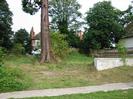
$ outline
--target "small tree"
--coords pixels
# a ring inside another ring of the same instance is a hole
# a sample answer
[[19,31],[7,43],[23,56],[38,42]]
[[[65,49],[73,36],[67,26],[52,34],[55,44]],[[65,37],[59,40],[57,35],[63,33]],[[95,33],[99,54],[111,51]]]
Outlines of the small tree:
[[120,57],[121,57],[124,64],[125,66],[126,64],[126,62],[127,50],[124,46],[122,41],[119,41],[117,45],[117,49]]
[[30,40],[30,36],[28,32],[24,29],[21,29],[17,31],[14,36],[14,41],[15,45],[14,43],[15,46],[19,44],[18,43],[22,45],[22,47],[24,47],[26,53],[30,53],[31,52],[31,48],[30,45],[31,47]]
[[52,44],[51,48],[52,46],[52,51],[54,55],[55,56],[59,58],[62,58],[66,56],[69,52],[69,48],[68,43],[65,39],[65,35],[58,33],[51,33],[51,42]]
[[25,49],[21,43],[15,43],[12,49],[13,54],[18,55],[26,54],[25,53]]

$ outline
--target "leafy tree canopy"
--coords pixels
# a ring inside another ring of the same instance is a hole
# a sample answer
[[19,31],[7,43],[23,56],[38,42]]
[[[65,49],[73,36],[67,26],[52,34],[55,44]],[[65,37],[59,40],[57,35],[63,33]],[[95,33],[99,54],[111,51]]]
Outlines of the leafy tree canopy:
[[87,12],[87,16],[86,18],[89,29],[87,30],[85,35],[84,38],[84,43],[86,46],[87,47],[94,49],[104,48],[108,48],[111,47],[112,42],[113,43],[117,43],[122,36],[123,35],[123,31],[124,31],[122,26],[119,21],[120,19],[120,15],[121,11],[117,9],[112,6],[110,1],[102,1],[104,2],[99,2],[95,4],[93,8],[92,8]]
[[26,52],[30,52],[30,36],[28,32],[24,29],[21,29],[17,31],[14,36],[14,43],[16,44],[20,44],[24,47]]
[[51,0],[49,3],[49,13],[52,18],[52,23],[51,21],[52,28],[57,29],[62,33],[68,34],[66,33],[68,33],[68,29],[76,28],[76,30],[79,26],[77,25],[81,25],[80,24],[78,20],[81,16],[81,14],[78,10],[80,9],[80,6],[78,2],[76,1],[78,0]]
[[80,27],[82,24],[83,23],[79,21],[81,17],[81,13],[79,12],[80,6],[80,4],[76,1],[78,0],[50,0],[49,5],[49,15],[50,15],[52,19],[51,24],[51,29],[55,30],[56,31],[60,31],[58,32],[62,33],[66,35],[66,38],[65,38],[71,47],[79,47],[80,42],[79,38],[74,34],[80,29]]
[[22,4],[23,8],[22,6],[23,10],[27,13],[30,13],[32,15],[36,13],[36,11],[37,13],[41,6],[41,0],[22,0]]
[[10,11],[7,3],[6,0],[0,0],[0,46],[1,46],[8,49],[11,48],[12,44],[11,42],[11,38],[13,33],[11,29],[12,21],[12,15],[13,15],[11,11]]
[[133,6],[131,5],[130,5],[127,10],[123,11],[121,15],[122,15],[121,21],[123,25],[129,24],[129,23],[133,22]]

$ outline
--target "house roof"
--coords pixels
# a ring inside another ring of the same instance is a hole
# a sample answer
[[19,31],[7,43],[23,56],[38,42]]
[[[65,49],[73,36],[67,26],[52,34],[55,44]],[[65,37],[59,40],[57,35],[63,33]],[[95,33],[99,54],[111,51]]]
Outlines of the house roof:
[[126,31],[126,33],[123,38],[129,38],[133,37],[133,22],[132,22],[128,24],[125,29]]
[[40,40],[40,33],[39,33],[35,35],[35,40]]

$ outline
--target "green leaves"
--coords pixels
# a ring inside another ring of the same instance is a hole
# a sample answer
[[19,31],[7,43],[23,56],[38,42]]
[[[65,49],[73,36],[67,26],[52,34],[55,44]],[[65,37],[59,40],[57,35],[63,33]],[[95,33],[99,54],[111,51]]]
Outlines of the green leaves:
[[[52,19],[51,24],[51,28],[56,31],[58,31],[63,34],[68,35],[65,38],[68,42],[70,46],[77,47],[79,47],[79,41],[78,37],[75,36],[76,31],[80,29],[80,28],[83,23],[82,23],[79,21],[81,17],[81,13],[79,12],[80,6],[78,2],[76,1],[78,0],[53,0],[49,1],[49,15],[50,15]],[[74,34],[73,32],[74,30]]]
[[11,31],[12,19],[12,13],[9,9],[7,2],[4,0],[0,0],[0,46],[8,49],[11,48],[12,44],[11,42],[11,38],[13,34],[12,29]]
[[120,59],[121,57],[124,64],[125,66],[126,64],[126,62],[127,50],[124,46],[124,42],[120,41],[119,41],[117,45],[118,55],[119,53]]
[[68,33],[68,29],[71,29],[73,25],[74,26],[77,27],[75,26],[79,23],[78,18],[82,17],[81,16],[81,14],[78,10],[80,9],[80,5],[78,4],[77,0],[52,0],[50,1],[49,2],[49,14],[52,18],[52,23],[51,21],[52,25],[51,23],[53,29],[57,29],[58,27],[58,31],[59,29],[60,33],[64,33],[66,34]]
[[[24,47],[24,50],[27,52],[25,53],[30,53],[31,50],[30,45],[30,36],[26,30],[24,29],[20,29],[15,33],[14,37],[14,41],[15,45],[14,46],[15,50],[23,49],[23,48],[20,47]],[[18,49],[16,49],[16,48],[17,48]],[[19,51],[18,52],[19,54]],[[16,51],[16,53],[17,53],[17,52]]]
[[[102,1],[104,2],[99,2],[95,4],[93,8],[92,8],[87,12],[87,16],[86,19],[89,29],[87,31],[85,39],[89,40],[87,41],[85,40],[84,42],[88,42],[88,46],[93,49],[98,48],[110,48],[112,43],[117,43],[122,36],[123,35],[124,27],[121,25],[119,19],[120,21],[120,11],[112,6],[110,1]],[[95,45],[98,45],[98,47],[95,47]],[[91,34],[91,38],[90,36],[89,34]]]
[[41,0],[22,0],[22,4],[23,10],[24,11],[27,13],[31,14],[32,15],[36,13],[36,11],[37,13],[41,6]]
[[25,89],[28,87],[29,87],[29,83],[27,83],[25,77],[24,79],[25,75],[21,70],[17,68],[5,67],[0,67],[0,92],[6,92],[13,91],[17,91]]
[[65,37],[63,34],[57,33],[52,33],[51,36],[52,40],[51,38],[52,42],[52,51],[55,56],[61,58],[65,57],[69,52],[69,48],[68,44],[66,40],[65,39],[64,41]]

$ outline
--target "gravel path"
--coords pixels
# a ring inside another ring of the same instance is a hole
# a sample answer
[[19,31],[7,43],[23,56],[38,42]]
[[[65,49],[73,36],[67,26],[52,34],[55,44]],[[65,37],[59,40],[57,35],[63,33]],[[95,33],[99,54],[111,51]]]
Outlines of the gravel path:
[[2,93],[0,95],[0,99],[16,98],[19,98],[32,97],[48,96],[54,96],[67,95],[74,94],[85,93],[89,93],[101,91],[105,91],[120,90],[129,89],[133,89],[133,82],[129,82],[131,83],[117,83],[107,84],[95,86],[78,87],[71,88],[67,88],[51,89],[38,90],[24,91],[20,91],[16,92]]

